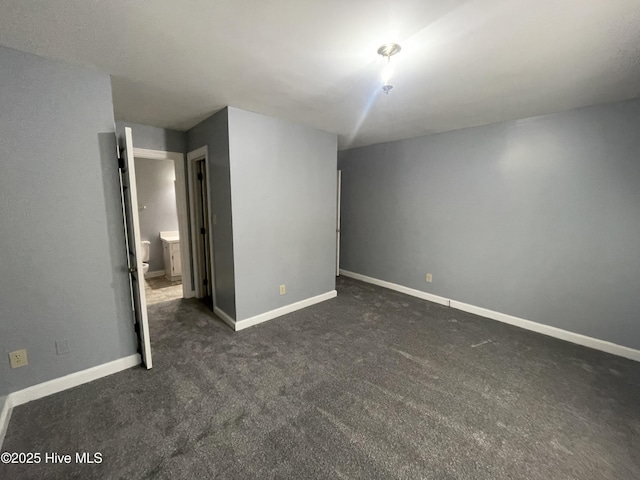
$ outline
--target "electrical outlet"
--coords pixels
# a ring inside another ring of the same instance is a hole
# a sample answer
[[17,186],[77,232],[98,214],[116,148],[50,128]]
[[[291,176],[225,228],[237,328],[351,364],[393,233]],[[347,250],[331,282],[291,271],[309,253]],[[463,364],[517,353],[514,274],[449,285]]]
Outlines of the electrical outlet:
[[55,342],[57,355],[61,355],[69,353],[70,351],[67,339],[63,339]]
[[426,282],[431,283],[432,281],[432,275],[431,273],[427,273],[426,276]]
[[279,289],[280,293],[280,295],[284,295],[286,292],[286,288],[285,284],[281,284],[283,285],[280,285]]
[[11,368],[16,368],[28,365],[27,352],[26,348],[9,353]]

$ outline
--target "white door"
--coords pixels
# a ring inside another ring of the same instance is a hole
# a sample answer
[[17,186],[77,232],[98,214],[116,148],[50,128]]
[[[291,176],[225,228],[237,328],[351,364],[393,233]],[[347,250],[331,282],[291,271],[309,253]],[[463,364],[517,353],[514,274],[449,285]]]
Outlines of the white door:
[[340,221],[341,199],[341,170],[337,170],[337,196],[336,229],[336,276],[339,276],[340,272],[339,263],[340,265]]
[[152,362],[145,290],[145,282],[143,272],[141,250],[136,181],[131,128],[125,127],[124,149],[121,145],[120,158],[120,178],[125,230],[125,236],[127,252],[133,314],[140,346],[143,362],[148,369],[152,368]]

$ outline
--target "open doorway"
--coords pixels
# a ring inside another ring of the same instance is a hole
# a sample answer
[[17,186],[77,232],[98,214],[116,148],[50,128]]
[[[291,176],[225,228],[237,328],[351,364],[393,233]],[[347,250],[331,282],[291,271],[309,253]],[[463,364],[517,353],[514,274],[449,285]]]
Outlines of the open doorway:
[[[184,157],[182,153],[140,149],[133,147],[132,131],[130,127],[124,127],[124,135],[116,139],[118,147],[118,168],[122,206],[124,234],[131,294],[131,304],[134,326],[139,342],[139,350],[144,364],[148,369],[152,368],[151,343],[144,274],[148,273],[151,266],[144,261],[151,257],[143,246],[144,240],[141,236],[140,219],[140,211],[146,210],[144,203],[138,204],[138,182],[136,176],[136,158],[155,160],[171,160],[173,164],[173,176],[167,180],[173,180],[173,188],[167,187],[172,190],[178,218],[178,231],[158,231],[160,237],[174,237],[165,239],[177,241],[175,249],[169,250],[177,260],[181,277],[183,270],[190,278],[193,270],[191,267],[188,242],[184,241],[180,242],[180,238],[187,239],[190,235]],[[193,282],[182,282],[183,297],[193,297]],[[176,274],[177,270],[172,267],[167,273],[171,276]]]
[[215,225],[215,215],[211,215],[211,202],[210,179],[208,165],[208,147],[204,146],[187,154],[189,189],[191,237],[191,246],[193,254],[193,276],[195,297],[201,299],[213,310],[215,303],[215,270],[213,252],[212,226]]
[[184,167],[184,157],[182,153],[133,148],[133,154],[136,171],[136,176],[141,246],[144,262],[145,291],[148,305],[176,299],[192,297],[194,293],[191,282],[188,237],[188,221]]

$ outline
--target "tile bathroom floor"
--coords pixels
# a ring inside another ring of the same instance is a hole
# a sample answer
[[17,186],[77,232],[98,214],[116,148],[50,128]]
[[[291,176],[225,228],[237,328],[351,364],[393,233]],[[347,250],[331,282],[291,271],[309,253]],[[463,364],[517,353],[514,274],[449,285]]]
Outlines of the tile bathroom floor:
[[169,281],[165,276],[145,279],[145,289],[147,304],[150,305],[177,299],[182,298],[183,294],[182,289],[182,284],[181,280],[173,281]]

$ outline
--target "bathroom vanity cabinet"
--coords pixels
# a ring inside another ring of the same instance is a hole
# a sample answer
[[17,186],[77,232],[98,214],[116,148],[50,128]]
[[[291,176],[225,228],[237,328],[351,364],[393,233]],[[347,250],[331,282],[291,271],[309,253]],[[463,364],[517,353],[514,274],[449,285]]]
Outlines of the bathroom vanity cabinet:
[[[177,280],[181,278],[181,268],[180,241],[177,232],[161,232],[160,236],[162,241],[163,247],[164,263],[165,275],[168,280],[173,281]],[[175,235],[171,235],[168,233],[175,233]]]

